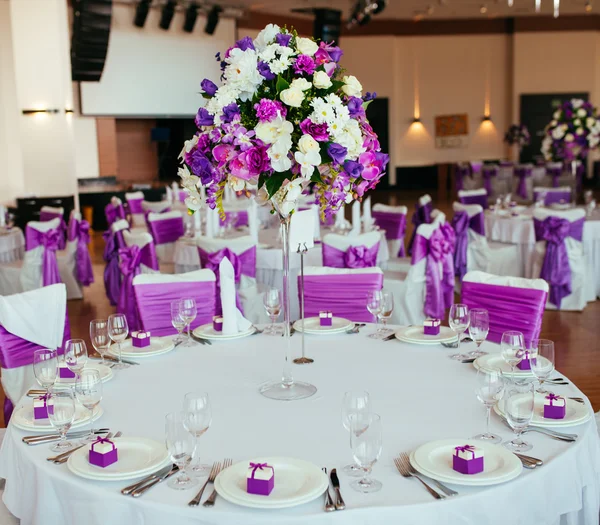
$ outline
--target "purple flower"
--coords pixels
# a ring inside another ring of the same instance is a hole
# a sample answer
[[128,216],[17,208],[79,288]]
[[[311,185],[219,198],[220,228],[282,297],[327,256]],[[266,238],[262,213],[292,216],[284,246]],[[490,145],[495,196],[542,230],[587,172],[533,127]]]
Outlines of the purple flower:
[[225,123],[231,123],[234,119],[239,119],[240,115],[240,109],[236,103],[231,103],[223,108],[223,112],[222,121]]
[[307,118],[300,123],[300,128],[303,134],[307,134],[313,137],[316,141],[323,142],[327,141],[329,138],[328,128],[326,123],[321,124],[317,124],[313,122]]
[[299,55],[296,60],[294,64],[294,70],[296,74],[301,75],[312,75],[314,72],[316,67],[315,62],[311,56],[305,55]]
[[324,69],[326,73],[327,73],[329,77],[333,77],[332,76],[335,71],[337,67],[337,66],[335,63],[331,62],[324,65]]
[[283,47],[288,47],[292,36],[291,34],[281,33],[280,33],[276,35],[276,43]]
[[200,128],[202,126],[212,126],[214,123],[214,117],[204,108],[200,108],[195,118],[196,127]]
[[203,133],[199,135],[198,142],[197,146],[199,150],[205,154],[207,154],[210,150],[211,143],[210,142],[210,138],[208,134]]
[[347,106],[349,111],[350,117],[354,118],[365,115],[365,111],[363,107],[363,102],[361,98],[355,97],[350,97],[348,101],[348,105]]
[[233,47],[241,49],[243,51],[249,50],[247,49],[255,50],[252,39],[248,36],[247,36],[242,39],[236,42],[235,46]]
[[347,148],[344,147],[336,143],[330,143],[326,151],[336,164],[341,164],[343,163],[348,152]]
[[364,95],[363,100],[366,102],[372,100],[373,100],[377,97],[377,93],[375,92],[372,93],[368,92]]
[[363,180],[360,183],[354,186],[354,190],[360,198],[361,197],[362,197],[369,187],[371,181]]
[[343,52],[339,47],[335,46],[334,46],[329,50],[329,54],[333,62],[339,62],[342,56],[343,56]]
[[343,53],[343,52],[339,47],[333,46],[324,42],[321,42],[319,48],[315,54],[315,58],[316,62],[320,65],[325,64],[329,62],[339,62]]
[[201,88],[203,92],[210,96],[214,96],[218,88],[217,87],[212,81],[208,79],[204,79],[201,83]]
[[213,181],[214,171],[211,163],[207,156],[197,149],[195,149],[186,154],[186,162],[193,174],[200,177],[202,184],[206,185]]
[[261,173],[268,170],[270,165],[266,147],[252,147],[242,154],[245,155],[245,162],[251,177],[257,176]]
[[366,180],[372,180],[377,179],[381,172],[380,166],[379,168],[376,154],[373,152],[366,152],[361,154],[359,158],[359,162],[363,165],[364,169],[362,173],[362,178]]
[[381,152],[375,152],[375,162],[382,172],[384,171],[389,161],[389,155]]
[[261,76],[267,80],[273,80],[276,76],[271,70],[269,66],[266,62],[262,61],[259,61],[257,67],[258,71]]
[[268,99],[261,99],[260,102],[254,105],[254,108],[256,112],[256,115],[260,122],[269,122],[273,120],[277,117],[278,111],[284,119],[286,117],[287,111],[281,102]]
[[347,160],[344,164],[344,169],[347,174],[352,178],[356,179],[360,177],[364,169],[363,165],[359,162],[350,160]]

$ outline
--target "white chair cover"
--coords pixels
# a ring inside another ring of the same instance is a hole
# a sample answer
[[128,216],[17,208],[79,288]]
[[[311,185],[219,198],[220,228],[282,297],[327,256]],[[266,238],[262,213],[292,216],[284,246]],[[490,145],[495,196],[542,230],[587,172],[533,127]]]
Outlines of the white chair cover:
[[[408,208],[405,206],[391,206],[378,203],[373,205],[372,212],[380,212],[407,216],[408,212]],[[410,258],[406,257],[402,258],[398,258],[397,255],[400,249],[401,243],[406,243],[406,233],[404,239],[388,239],[387,242],[390,255],[390,260],[388,264],[395,262],[398,259],[406,259],[410,265]]]
[[[174,264],[175,241],[171,242],[158,244],[155,243],[156,253],[160,263]],[[148,214],[147,219],[149,223],[154,222],[158,222],[166,220],[180,219],[182,224],[184,223],[183,214],[179,211],[171,211],[169,212],[152,212]],[[156,203],[146,203],[149,204],[158,204]],[[185,231],[185,227],[183,227],[183,231]]]
[[[145,218],[141,208],[141,203],[144,198],[144,193],[140,191],[125,193],[125,198],[128,203],[130,207],[132,226],[134,228],[145,228]],[[139,201],[139,205],[137,204]]]
[[160,201],[154,202],[146,201],[142,201],[141,205],[143,210],[146,212],[157,213],[162,213],[167,209],[171,207],[171,203],[167,201]]
[[40,210],[41,213],[45,212],[62,216],[64,213],[64,208],[62,207],[42,206]]
[[[76,258],[78,243],[78,239],[67,241],[65,250],[57,253],[57,261],[62,282],[66,285],[67,291],[67,299],[81,299],[83,295],[82,287],[76,277]],[[70,221],[82,221],[81,213],[73,209],[70,216]]]

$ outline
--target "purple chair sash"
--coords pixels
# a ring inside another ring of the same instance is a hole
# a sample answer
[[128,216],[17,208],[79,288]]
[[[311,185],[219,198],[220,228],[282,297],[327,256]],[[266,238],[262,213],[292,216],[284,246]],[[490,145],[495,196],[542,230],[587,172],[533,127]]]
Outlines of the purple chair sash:
[[444,303],[446,308],[450,308],[453,303],[454,305],[454,254],[456,246],[456,235],[453,228],[449,223],[446,222],[441,224],[439,229],[445,239],[446,243],[444,246],[444,254],[442,259],[443,265],[444,278],[442,282],[442,286],[444,297]]
[[[225,216],[228,221],[232,214],[237,214],[236,221],[233,227],[239,227],[248,226],[248,210],[241,210],[236,212],[234,211],[225,211]],[[225,220],[221,218],[219,220],[221,226],[225,225]]]
[[406,256],[404,244],[404,239],[406,228],[406,215],[398,213],[378,211],[372,211],[372,217],[376,225],[380,228],[385,231],[386,240],[400,240],[401,242],[397,257],[404,257]]
[[467,304],[469,308],[483,308],[489,310],[490,326],[488,340],[497,343],[501,342],[502,335],[505,331],[514,330],[521,331],[524,335],[526,347],[529,348],[532,340],[538,338],[540,333],[547,295],[545,291],[533,289],[511,287],[463,281],[461,302]]
[[517,194],[524,199],[528,198],[526,179],[532,176],[532,168],[527,166],[520,166],[522,167],[517,167],[514,171],[515,176],[519,177],[519,182],[517,190]]
[[108,203],[105,207],[105,216],[109,227],[116,221],[121,219],[125,219],[126,215],[125,210],[123,204],[117,205],[119,206],[115,206],[111,203]]
[[151,221],[148,222],[149,228],[155,243],[157,245],[176,242],[179,238],[183,236],[185,231],[183,221],[181,217],[173,217],[173,218]]
[[145,198],[141,198],[137,199],[127,199],[127,203],[129,208],[129,212],[132,214],[144,214],[144,211],[142,207],[142,203],[144,199]]
[[196,300],[197,310],[197,316],[191,324],[192,329],[204,324],[211,322],[215,314],[216,282],[186,282],[172,283],[140,284],[133,286],[138,310],[141,329],[151,331],[153,336],[161,336],[177,334],[171,323],[170,316],[164,313],[169,311],[171,302],[184,297],[192,297]]
[[120,239],[117,234],[123,232],[113,232],[109,229],[103,233],[105,244],[103,259],[107,263],[104,272],[104,282],[106,294],[112,306],[115,306],[119,301],[121,286],[121,273],[119,269],[119,265],[118,254],[119,248],[124,247],[124,243],[120,243]]
[[571,190],[559,191],[554,191],[534,190],[534,201],[538,200],[540,194],[545,193],[544,204],[548,205],[556,203],[569,203],[571,200]]
[[543,220],[534,219],[534,225],[536,241],[546,241],[546,251],[540,274],[540,277],[548,282],[550,288],[549,297],[550,302],[560,309],[562,299],[572,293],[572,277],[565,240],[568,236],[582,242],[584,218],[572,222],[552,215]]
[[501,161],[499,164],[500,167],[506,168],[511,167],[513,166],[513,162],[509,161]]
[[140,326],[133,286],[133,278],[137,275],[141,273],[142,255],[142,250],[136,245],[126,248],[122,248],[117,251],[120,259],[119,267],[123,279],[120,292],[119,300],[117,306],[117,312],[125,314],[130,331],[139,330]]
[[178,198],[179,202],[184,203],[187,196],[186,192],[183,190],[178,190],[177,192],[178,194]]
[[485,236],[485,219],[483,213],[479,213],[469,218],[467,211],[459,211],[454,214],[452,221],[452,228],[454,229],[456,237],[456,242],[454,254],[454,265],[455,275],[459,277],[461,282],[467,271],[468,233],[468,229],[471,229],[480,235]]
[[323,266],[338,268],[364,268],[376,266],[378,252],[379,250],[379,242],[369,248],[363,245],[357,246],[351,246],[345,251],[340,250],[324,243],[322,247]]
[[62,282],[58,267],[56,252],[58,248],[61,235],[57,229],[52,229],[45,232],[41,232],[27,225],[26,230],[26,247],[27,251],[34,249],[41,245],[44,246],[42,266],[42,285],[45,286]]
[[90,242],[90,237],[89,233],[90,227],[88,222],[84,220],[78,220],[72,218],[69,223],[68,230],[68,240],[73,241],[77,240],[76,261],[76,276],[79,283],[84,286],[88,286],[94,282],[93,270],[90,256],[88,246]]
[[464,178],[468,176],[473,177],[470,165],[455,165],[455,176],[456,190],[462,190],[464,185]]
[[[381,289],[383,284],[383,275],[379,273],[363,274],[317,275],[305,276],[304,283],[305,317],[318,317],[321,310],[331,310],[334,316],[346,318],[355,322],[375,322],[375,318],[366,308],[366,295],[368,291]],[[298,290],[302,289],[298,285]]]
[[551,176],[552,178],[552,184],[555,188],[559,186],[559,179],[563,171],[563,167],[562,166],[556,167],[552,166],[554,167],[547,167],[546,170],[547,174]]
[[431,221],[431,214],[433,210],[433,205],[431,201],[421,207],[418,202],[415,206],[415,211],[413,214],[411,221],[414,226],[408,246],[407,253],[412,256],[412,250],[413,244],[415,240],[416,232],[419,225],[424,224],[429,224]]
[[485,209],[489,208],[488,207],[488,194],[478,194],[474,195],[460,196],[459,201],[463,204],[477,204],[481,206]]
[[60,222],[57,229],[59,233],[58,248],[59,250],[63,250],[66,246],[66,242],[67,226],[65,222],[64,218],[62,214],[48,211],[40,211],[40,222],[47,222],[56,218],[60,218]]
[[484,187],[489,195],[492,193],[491,178],[497,176],[498,172],[498,167],[494,165],[483,165],[482,171],[484,182]]

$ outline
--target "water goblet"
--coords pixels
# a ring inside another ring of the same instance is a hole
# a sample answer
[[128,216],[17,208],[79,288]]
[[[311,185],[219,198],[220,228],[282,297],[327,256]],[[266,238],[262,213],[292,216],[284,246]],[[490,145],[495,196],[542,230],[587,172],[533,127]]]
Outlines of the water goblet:
[[469,335],[476,345],[476,350],[469,352],[469,356],[474,357],[479,357],[486,354],[486,352],[481,351],[480,348],[482,344],[486,339],[489,331],[489,312],[485,309],[475,308],[470,310],[469,315]]
[[540,394],[548,394],[549,392],[543,386],[544,381],[548,378],[555,368],[555,350],[553,341],[545,339],[537,339],[532,341],[530,353],[530,362],[531,370],[538,380],[540,384],[539,388],[535,391]]
[[47,397],[48,418],[52,426],[56,429],[60,436],[60,440],[49,448],[55,452],[61,453],[72,449],[75,445],[71,442],[67,440],[66,435],[73,423],[75,416],[75,401],[71,390],[55,390],[50,387]]
[[477,379],[475,392],[478,400],[483,403],[487,410],[486,419],[486,431],[473,438],[496,444],[502,441],[501,437],[490,432],[490,424],[491,410],[498,402],[502,396],[504,389],[504,379],[500,370],[491,370],[487,371],[480,368],[477,373]]
[[458,303],[451,306],[449,314],[449,326],[453,332],[457,333],[457,353],[453,354],[449,356],[451,359],[460,360],[468,359],[470,356],[461,353],[460,350],[461,336],[468,328],[470,324],[469,310],[467,305]]
[[94,413],[95,409],[101,401],[103,396],[103,385],[101,380],[99,371],[94,369],[83,369],[77,380],[75,386],[75,392],[77,400],[90,412],[90,433],[82,439],[82,443],[89,443],[97,440],[93,429]]
[[503,359],[511,368],[511,374],[514,378],[515,368],[522,360],[525,354],[525,347],[523,334],[518,331],[507,331],[502,334],[501,343],[501,354]]
[[[352,420],[359,421],[366,425],[369,421],[372,413],[370,397],[369,393],[365,391],[358,391],[356,392],[346,392],[343,398],[341,415],[343,427],[350,432],[351,428]],[[359,465],[355,463],[343,468],[344,473],[350,476],[362,476],[362,471]]]
[[54,383],[58,374],[58,359],[56,351],[48,349],[35,350],[34,355],[33,368],[35,377],[40,386],[48,392],[49,389]]
[[388,333],[387,325],[387,321],[391,318],[393,312],[394,306],[394,301],[393,294],[389,292],[382,291],[381,296],[381,308],[378,314],[377,314],[382,323],[381,333],[386,334]]
[[127,320],[125,315],[121,313],[109,315],[108,322],[109,336],[111,340],[117,343],[117,349],[118,363],[112,368],[121,369],[126,368],[122,361],[121,350],[121,342],[126,339],[129,331]]
[[85,341],[81,339],[69,339],[65,345],[65,352],[64,354],[65,362],[70,371],[74,373],[76,377],[79,377],[86,364],[88,359],[87,348]]
[[187,429],[195,438],[195,446],[192,455],[192,459],[190,466],[192,473],[199,476],[203,476],[209,473],[211,468],[209,465],[200,463],[199,458],[199,439],[210,427],[212,420],[212,413],[210,401],[208,393],[204,392],[191,392],[186,394],[184,398],[183,411],[185,415],[184,425]]
[[522,440],[521,435],[533,418],[535,402],[535,392],[533,383],[514,383],[510,382],[506,388],[504,396],[504,409],[507,421],[517,436],[512,440],[504,443],[504,446],[510,450],[519,453],[531,450],[532,445]]
[[378,414],[371,414],[369,421],[367,425],[359,418],[351,417],[350,443],[354,459],[361,468],[363,472],[361,479],[352,482],[350,486],[355,490],[362,493],[370,493],[378,491],[383,487],[380,481],[370,478],[373,466],[380,457],[382,450],[382,430],[381,419]]
[[276,288],[269,288],[265,293],[263,297],[263,302],[266,312],[272,322],[263,332],[269,335],[277,335],[277,330],[275,326],[275,322],[281,311],[281,292]]
[[382,309],[382,294],[381,290],[371,290],[367,292],[366,301],[366,305],[367,309],[371,315],[375,316],[376,320],[376,331],[372,334],[369,335],[369,337],[377,337],[379,330],[379,315]]
[[172,460],[179,468],[180,475],[171,477],[167,484],[169,487],[177,490],[183,490],[193,488],[198,484],[198,480],[189,476],[186,470],[187,463],[193,452],[195,439],[185,426],[185,412],[176,412],[168,414],[165,418],[165,438],[166,446]]
[[180,300],[180,316],[184,321],[187,327],[187,341],[181,346],[192,346],[194,345],[193,341],[191,337],[191,324],[197,316],[197,307],[196,302],[194,298],[188,297]]
[[102,364],[105,364],[105,356],[110,347],[111,341],[109,334],[108,320],[104,319],[95,319],[90,322],[90,339],[93,347],[100,355],[102,359]]
[[171,322],[173,326],[177,331],[177,337],[173,341],[173,343],[178,344],[182,343],[186,339],[183,335],[183,330],[185,329],[186,323],[184,319],[182,318],[180,310],[180,300],[175,300],[170,303],[170,308]]

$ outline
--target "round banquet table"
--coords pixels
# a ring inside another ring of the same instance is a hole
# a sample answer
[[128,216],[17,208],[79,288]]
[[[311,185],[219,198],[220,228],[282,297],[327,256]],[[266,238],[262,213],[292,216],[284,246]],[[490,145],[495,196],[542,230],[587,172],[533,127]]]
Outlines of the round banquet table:
[[[472,366],[447,359],[452,350],[437,346],[422,346],[390,341],[375,341],[366,337],[374,328],[370,324],[357,335],[307,337],[307,354],[316,360],[313,365],[292,367],[296,379],[313,383],[319,389],[312,398],[291,402],[274,401],[260,396],[257,391],[261,383],[280,377],[283,356],[281,338],[259,335],[245,339],[177,349],[170,353],[139,360],[143,363],[118,372],[104,387],[103,414],[95,424],[123,432],[125,436],[164,440],[164,415],[180,409],[185,392],[203,389],[211,394],[213,425],[201,439],[201,458],[208,463],[230,457],[244,463],[263,456],[286,456],[307,460],[320,467],[337,468],[347,509],[325,514],[322,497],[294,508],[272,511],[244,508],[218,498],[213,509],[187,507],[197,490],[174,491],[162,483],[138,499],[121,495],[119,490],[132,482],[100,482],[75,477],[65,465],[58,466],[45,461],[51,454],[47,445],[29,447],[20,441],[27,433],[9,425],[0,453],[0,476],[6,478],[5,505],[27,525],[104,525],[108,523],[156,525],[270,525],[341,524],[466,525],[597,524],[600,489],[600,443],[595,418],[564,430],[579,435],[577,443],[568,444],[534,432],[525,436],[535,447],[528,453],[544,460],[545,466],[526,471],[510,482],[486,488],[451,485],[460,495],[441,501],[434,500],[418,481],[401,477],[391,461],[396,455],[430,441],[449,438],[468,439],[483,430],[486,412],[474,395],[476,372]],[[340,469],[351,461],[348,435],[341,425],[340,411],[343,392],[354,389],[368,389],[383,425],[383,451],[372,475],[383,483],[382,491],[367,495],[354,492]],[[507,439],[511,431],[493,414],[492,430]],[[574,385],[554,387],[556,394],[582,396]],[[300,353],[301,336],[292,336],[293,354]],[[484,350],[497,351],[499,346],[484,342]]]
[[11,263],[23,259],[25,248],[25,239],[22,231],[19,227],[14,227],[9,230],[0,227],[0,263]]
[[[521,267],[521,277],[533,278],[533,261],[535,249],[535,236],[533,220],[533,207],[529,207],[522,210],[518,216],[500,215],[489,210],[485,210],[485,218],[486,236],[489,240],[517,245],[517,249]],[[586,284],[587,301],[595,301],[600,295],[600,209],[596,209],[591,217],[586,217],[583,232],[583,245],[586,273]]]

